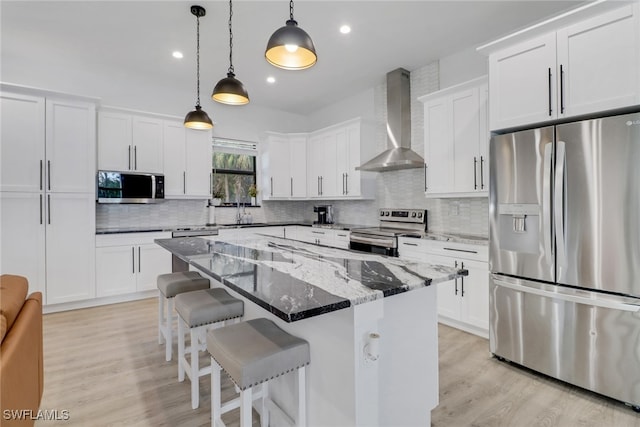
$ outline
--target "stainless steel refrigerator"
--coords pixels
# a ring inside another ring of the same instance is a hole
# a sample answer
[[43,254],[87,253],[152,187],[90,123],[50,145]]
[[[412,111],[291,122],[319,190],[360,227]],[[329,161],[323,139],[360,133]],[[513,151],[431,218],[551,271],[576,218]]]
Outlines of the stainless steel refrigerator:
[[490,351],[497,356],[559,379],[627,403],[636,411],[640,410],[640,112],[582,121],[494,136],[490,144]]

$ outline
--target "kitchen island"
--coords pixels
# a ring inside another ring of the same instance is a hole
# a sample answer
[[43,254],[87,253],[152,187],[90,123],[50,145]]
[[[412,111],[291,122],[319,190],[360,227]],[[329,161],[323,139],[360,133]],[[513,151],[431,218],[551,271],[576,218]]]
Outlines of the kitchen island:
[[[271,319],[286,331],[310,341],[311,359],[307,380],[307,413],[309,426],[404,425],[430,425],[430,412],[438,404],[437,313],[435,284],[455,279],[466,272],[451,268],[320,246],[284,239],[255,235],[238,238],[193,238],[159,239],[157,243],[212,279],[212,286],[221,286],[245,301],[245,319],[264,317]],[[274,400],[288,413],[295,414],[294,380],[285,375],[274,384]]]

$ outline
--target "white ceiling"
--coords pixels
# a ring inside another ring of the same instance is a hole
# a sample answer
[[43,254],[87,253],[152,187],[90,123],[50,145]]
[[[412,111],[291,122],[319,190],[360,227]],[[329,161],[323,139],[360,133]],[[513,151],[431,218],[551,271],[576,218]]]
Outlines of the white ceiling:
[[[318,53],[318,64],[307,70],[294,72],[277,69],[264,61],[264,51],[269,36],[288,19],[288,1],[236,1],[233,6],[234,64],[236,75],[247,87],[253,104],[301,114],[307,114],[383,82],[387,72],[398,67],[414,70],[440,58],[469,47],[478,45],[583,3],[579,1],[327,1],[299,0],[295,2],[294,17],[313,39]],[[189,94],[195,101],[195,18],[189,11],[191,3],[206,7],[207,15],[201,19],[201,98],[208,98],[215,83],[226,75],[228,63],[228,1],[14,1],[2,0],[1,5],[1,25],[3,69],[10,60],[26,55],[57,69],[81,66],[88,71],[95,70],[94,86],[108,92],[109,76],[125,75],[152,84],[159,91],[168,88]],[[344,22],[352,26],[351,34],[343,35],[337,30]],[[177,60],[170,55],[173,50],[182,50],[185,59]],[[271,86],[265,80],[270,74],[278,80]]]

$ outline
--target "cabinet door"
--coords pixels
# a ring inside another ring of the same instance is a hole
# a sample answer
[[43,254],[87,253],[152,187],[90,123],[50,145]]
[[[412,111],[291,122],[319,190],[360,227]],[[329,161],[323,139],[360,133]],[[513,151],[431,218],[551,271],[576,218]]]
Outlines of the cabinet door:
[[306,137],[292,137],[289,144],[290,150],[290,169],[291,173],[290,184],[291,187],[290,192],[291,197],[307,197],[307,175],[306,160],[307,156]]
[[479,169],[477,168],[478,191],[484,192],[488,192],[489,161],[488,150],[488,146],[490,138],[490,134],[488,128],[488,84],[482,84],[479,89],[480,104],[479,107],[479,121],[480,123],[478,153],[480,157]]
[[161,274],[171,273],[172,265],[171,253],[154,243],[150,244],[139,245],[136,247],[137,255],[137,284],[136,291],[152,290],[157,288],[157,276]]
[[461,320],[475,327],[485,330],[489,330],[489,279],[488,264],[476,261],[461,260],[459,264],[461,268],[468,269],[469,275],[459,280],[462,301],[461,312],[462,318]]
[[559,73],[560,103],[560,115],[569,116],[634,105],[640,100],[640,21],[638,17],[638,6],[629,5],[584,21],[558,31],[557,35],[558,51],[558,68],[562,67],[562,73]]
[[489,56],[490,116],[490,126],[492,130],[545,121],[557,117],[555,98],[556,88],[556,58],[555,33],[550,33],[539,37],[526,41],[494,53]]
[[453,192],[468,192],[477,191],[479,187],[478,172],[480,159],[479,152],[480,124],[479,105],[479,91],[477,87],[453,95],[451,99],[451,127],[453,147],[454,167]]
[[320,148],[321,146],[320,156],[318,160],[320,168],[320,197],[334,197],[342,194],[338,187],[339,177],[337,166],[337,135],[332,131],[320,136]]
[[45,285],[46,281],[45,262],[45,222],[43,193],[0,192],[0,274],[12,274],[26,277],[29,283],[29,292],[38,291],[43,292],[44,303],[46,303]]
[[270,137],[268,142],[269,156],[269,188],[267,189],[269,197],[291,197],[291,185],[289,141],[287,139],[279,137]]
[[123,294],[132,293],[136,291],[136,277],[135,246],[128,245],[122,246],[102,247],[96,248],[96,292],[98,297],[102,297]]
[[322,171],[322,162],[323,154],[322,139],[318,136],[312,136],[307,143],[307,195],[310,197],[320,197],[320,178]]
[[53,304],[86,299],[95,297],[95,229],[95,194],[48,193],[47,197],[46,224],[46,263],[47,285],[47,304]]
[[106,112],[101,111],[98,115],[98,169],[103,170],[128,171],[133,169],[132,160],[132,119],[131,115],[118,113]]
[[45,133],[45,103],[44,98],[20,95],[7,92],[1,92],[0,100],[0,191],[38,192],[44,188]]
[[47,189],[55,192],[76,193],[95,193],[96,155],[95,112],[95,105],[47,99],[46,104],[46,182]]
[[163,137],[165,188],[165,197],[182,196],[186,194],[186,164],[185,153],[186,129],[182,122],[171,122],[165,121],[163,124]]
[[133,123],[132,133],[133,143],[133,152],[132,165],[134,170],[141,172],[163,173],[163,148],[162,139],[163,129],[162,120],[138,116],[133,116]]
[[[438,296],[438,315],[456,320],[460,320],[461,316],[460,300],[461,294],[461,279],[457,279],[455,280],[437,284],[438,288],[437,292]],[[449,267],[455,267],[455,262],[453,258],[430,254],[425,256],[425,261],[432,264],[443,265]]]
[[338,196],[347,196],[347,175],[349,171],[349,142],[347,129],[345,128],[335,132],[336,146],[336,156],[335,160],[338,177],[339,180],[337,188]]
[[426,176],[425,191],[428,193],[445,193],[453,191],[453,178],[454,148],[451,139],[451,97],[444,97],[429,102],[424,106],[425,122],[425,148]]
[[348,160],[347,166],[345,170],[345,196],[358,197],[362,195],[361,186],[361,171],[354,169],[361,165],[361,133],[360,124],[355,125],[351,125],[346,128],[347,144],[347,149],[346,156]]
[[186,194],[191,197],[198,198],[211,198],[212,192],[212,169],[213,165],[212,154],[212,145],[211,132],[199,130],[187,129],[186,134]]

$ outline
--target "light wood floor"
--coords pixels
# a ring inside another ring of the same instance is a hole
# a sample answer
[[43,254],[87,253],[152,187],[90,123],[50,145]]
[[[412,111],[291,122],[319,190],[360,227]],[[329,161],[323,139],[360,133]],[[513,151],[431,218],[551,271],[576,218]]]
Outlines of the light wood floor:
[[[210,425],[209,384],[208,377],[200,380],[201,405],[198,410],[191,410],[189,381],[178,383],[176,361],[164,362],[164,348],[157,343],[157,303],[154,298],[140,301],[44,315],[45,388],[41,409],[70,411],[70,421],[37,421],[36,426],[205,426]],[[510,365],[497,361],[489,356],[487,340],[441,325],[439,329],[440,365],[440,405],[432,412],[432,427],[480,426],[556,426],[565,427],[640,426],[640,416],[622,404]],[[224,416],[222,420],[230,426],[238,426],[237,410]],[[227,380],[225,391],[228,395],[234,391]],[[254,426],[260,425],[254,418]]]

